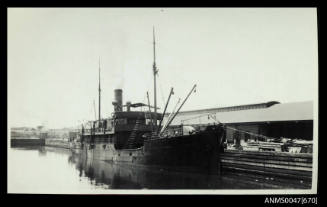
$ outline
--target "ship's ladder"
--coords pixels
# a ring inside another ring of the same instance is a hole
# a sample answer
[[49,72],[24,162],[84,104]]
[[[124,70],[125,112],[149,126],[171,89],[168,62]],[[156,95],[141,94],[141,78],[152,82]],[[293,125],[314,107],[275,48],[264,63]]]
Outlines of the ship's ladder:
[[139,127],[141,122],[141,118],[139,116],[136,120],[136,122],[132,131],[130,135],[128,140],[127,141],[125,146],[127,146],[124,148],[131,149],[135,147],[135,140],[137,136],[137,132],[139,131]]

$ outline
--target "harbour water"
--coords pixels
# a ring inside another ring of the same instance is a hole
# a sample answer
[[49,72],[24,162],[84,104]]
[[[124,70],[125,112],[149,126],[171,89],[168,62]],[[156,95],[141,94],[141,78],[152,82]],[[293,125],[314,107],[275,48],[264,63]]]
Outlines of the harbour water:
[[88,193],[106,192],[110,193],[110,190],[135,189],[159,189],[163,190],[168,189],[223,189],[307,189],[311,187],[304,183],[277,178],[231,173],[226,173],[214,176],[176,172],[169,172],[159,168],[138,167],[119,164],[119,165],[103,161],[87,159],[81,155],[73,152],[68,149],[49,147],[31,147],[27,148],[8,148],[8,193],[15,193]]

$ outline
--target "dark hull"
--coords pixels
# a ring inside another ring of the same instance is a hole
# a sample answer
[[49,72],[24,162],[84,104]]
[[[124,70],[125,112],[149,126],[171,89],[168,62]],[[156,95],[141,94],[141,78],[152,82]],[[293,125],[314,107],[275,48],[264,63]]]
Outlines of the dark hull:
[[155,167],[147,165],[129,165],[125,163],[117,163],[115,164],[97,160],[86,159],[77,154],[73,154],[70,159],[70,161],[75,163],[77,168],[82,176],[88,177],[91,181],[97,185],[108,185],[104,188],[117,189],[215,189],[223,187],[219,175],[212,175],[196,173],[175,172],[175,171],[159,169]]
[[156,138],[143,141],[145,145],[137,149],[121,149],[119,150],[115,149],[114,144],[105,142],[85,143],[82,146],[82,152],[87,159],[94,159],[117,163],[123,163],[133,165],[147,165],[175,171],[197,172],[215,174],[219,172],[219,158],[220,144],[222,143],[223,135],[223,131],[221,127],[216,126],[212,127],[209,127],[205,130],[192,135],[188,135],[163,138]]

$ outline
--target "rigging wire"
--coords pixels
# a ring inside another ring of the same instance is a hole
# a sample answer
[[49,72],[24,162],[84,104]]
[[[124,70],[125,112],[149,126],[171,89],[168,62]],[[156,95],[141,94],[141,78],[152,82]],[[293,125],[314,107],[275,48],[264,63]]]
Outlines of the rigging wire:
[[[146,99],[147,98],[145,93],[144,92],[144,97],[142,103],[145,103]],[[141,106],[141,111],[143,111],[143,106]],[[147,91],[148,91],[148,90],[147,89]]]
[[[238,129],[233,127],[227,126],[224,127],[227,129],[231,129],[229,130],[237,131],[244,134],[248,134],[252,136],[258,137],[266,139],[276,139],[278,138],[266,136],[261,134],[258,134],[250,132],[243,130]],[[216,121],[216,123],[226,125],[220,122],[220,121],[216,119],[216,114],[214,113],[207,113],[209,114],[205,114],[190,118],[182,120],[181,121],[183,124],[185,120],[186,121],[199,118],[199,121],[201,117],[207,116],[209,120],[209,118],[210,118]]]

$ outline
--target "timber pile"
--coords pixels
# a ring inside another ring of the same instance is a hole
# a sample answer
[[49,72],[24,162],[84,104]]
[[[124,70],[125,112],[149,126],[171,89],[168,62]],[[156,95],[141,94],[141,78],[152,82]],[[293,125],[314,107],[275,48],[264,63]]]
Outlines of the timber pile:
[[282,151],[282,147],[283,143],[265,142],[252,142],[254,143],[249,142],[246,146],[242,146],[243,150],[248,151],[273,151],[280,152]]
[[295,154],[283,152],[256,152],[252,151],[230,150],[226,150],[221,156],[221,165],[223,171],[234,171],[264,175],[298,179],[307,181],[311,181],[312,175],[312,153],[303,153]]

